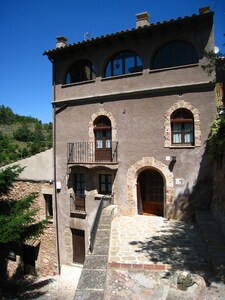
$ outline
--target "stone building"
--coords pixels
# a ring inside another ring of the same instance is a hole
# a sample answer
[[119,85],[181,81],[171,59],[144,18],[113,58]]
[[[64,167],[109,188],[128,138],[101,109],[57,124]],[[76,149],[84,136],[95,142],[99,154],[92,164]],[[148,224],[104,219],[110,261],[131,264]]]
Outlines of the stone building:
[[199,9],[199,14],[152,24],[149,20],[149,15],[145,12],[136,15],[136,27],[131,29],[70,44],[64,36],[57,37],[56,48],[43,52],[52,63],[53,73],[54,152],[55,166],[55,182],[57,182],[56,205],[58,236],[59,265],[63,264],[82,263],[92,244],[93,225],[101,201],[107,200],[116,206],[117,215],[129,215],[142,214],[163,216],[167,218],[190,218],[196,208],[208,207],[212,191],[210,186],[211,174],[206,173],[207,161],[205,153],[207,139],[210,129],[210,124],[215,117],[216,110],[213,77],[209,77],[201,66],[207,62],[203,51],[212,51],[214,46],[213,25],[213,12],[207,7]]
[[42,235],[38,238],[28,240],[22,245],[21,249],[11,249],[9,254],[7,267],[8,277],[12,277],[15,273],[22,262],[22,268],[25,274],[30,274],[42,276],[54,275],[57,274],[56,244],[53,208],[53,152],[52,149],[43,152],[17,162],[15,164],[25,168],[21,173],[18,180],[14,182],[13,187],[8,194],[8,198],[18,200],[34,192],[39,194],[35,200],[33,208],[38,208],[37,218],[39,221],[46,218],[48,219],[48,223]]

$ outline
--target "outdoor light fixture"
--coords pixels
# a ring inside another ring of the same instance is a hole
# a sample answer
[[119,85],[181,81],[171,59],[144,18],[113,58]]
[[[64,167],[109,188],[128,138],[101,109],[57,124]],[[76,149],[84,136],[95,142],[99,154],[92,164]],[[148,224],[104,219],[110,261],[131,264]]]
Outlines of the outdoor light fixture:
[[57,180],[56,184],[56,188],[58,192],[61,190],[61,182],[58,182]]
[[171,156],[171,161],[174,162],[176,162],[176,156],[174,155]]
[[223,106],[222,106],[220,111],[219,114],[219,118],[223,119],[224,117],[225,119],[225,107]]

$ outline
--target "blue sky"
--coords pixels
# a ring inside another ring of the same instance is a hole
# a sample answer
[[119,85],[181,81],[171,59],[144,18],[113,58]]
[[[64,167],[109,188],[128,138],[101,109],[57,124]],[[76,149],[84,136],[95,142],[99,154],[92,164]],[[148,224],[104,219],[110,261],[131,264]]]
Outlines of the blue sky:
[[88,32],[91,37],[94,37],[135,27],[135,14],[145,11],[149,12],[151,24],[173,18],[188,16],[198,12],[199,7],[209,6],[215,12],[214,21],[215,45],[220,48],[220,52],[225,53],[225,37],[222,36],[225,32],[225,0],[157,0],[114,0],[110,1],[102,0],[88,0],[84,1],[68,0],[61,1],[57,0],[2,0],[0,3],[0,37],[1,43],[0,54],[0,105],[9,106],[16,114],[35,117],[45,123],[52,122],[52,111],[51,107],[52,95],[51,80],[52,78],[51,65],[46,56],[42,55],[44,51],[55,48],[56,37],[62,35],[68,39],[68,43],[73,43],[84,39],[84,35]]

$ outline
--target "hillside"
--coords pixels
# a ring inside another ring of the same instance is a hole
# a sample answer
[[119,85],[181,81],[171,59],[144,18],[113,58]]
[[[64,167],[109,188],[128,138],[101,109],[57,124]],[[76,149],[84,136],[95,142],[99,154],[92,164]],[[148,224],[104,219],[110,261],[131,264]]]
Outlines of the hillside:
[[1,105],[0,108],[0,166],[3,166],[12,162],[31,156],[40,152],[48,149],[52,147],[52,123],[44,124],[39,120],[35,118],[14,114],[12,110],[8,107]]

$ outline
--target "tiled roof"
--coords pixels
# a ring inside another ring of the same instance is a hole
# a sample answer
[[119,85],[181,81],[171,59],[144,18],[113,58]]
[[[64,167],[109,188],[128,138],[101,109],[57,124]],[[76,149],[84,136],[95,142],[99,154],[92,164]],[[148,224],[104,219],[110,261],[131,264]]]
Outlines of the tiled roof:
[[193,19],[197,19],[203,15],[213,15],[213,11],[209,11],[207,12],[196,14],[192,14],[192,16],[179,17],[177,18],[155,23],[151,23],[150,25],[146,25],[142,27],[128,29],[113,33],[99,36],[99,37],[92,38],[74,43],[70,44],[67,44],[64,46],[50,50],[46,50],[43,54],[44,55],[48,55],[52,53],[60,52],[64,50],[64,52],[67,48],[80,46],[83,45],[88,45],[95,42],[98,42],[104,39],[111,38],[121,35],[137,32],[148,29],[156,29],[157,27],[166,26],[175,23],[192,20]]

